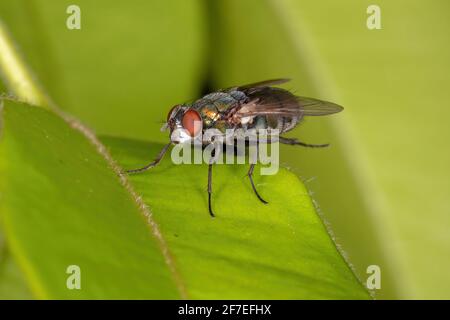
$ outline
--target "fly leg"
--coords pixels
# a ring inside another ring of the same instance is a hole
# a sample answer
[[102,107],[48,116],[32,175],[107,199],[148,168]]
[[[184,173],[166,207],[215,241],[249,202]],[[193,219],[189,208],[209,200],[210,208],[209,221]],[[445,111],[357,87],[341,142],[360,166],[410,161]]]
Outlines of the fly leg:
[[208,166],[208,203],[209,215],[210,213],[211,217],[215,217],[215,216],[212,210],[211,198],[212,194],[212,169],[213,163],[210,162]]
[[207,188],[208,192],[208,207],[211,217],[215,217],[215,214],[213,213],[212,206],[212,168],[215,161],[216,161],[215,156],[215,149],[213,149],[211,153],[211,158],[209,159],[208,172],[208,184]]
[[162,159],[167,151],[171,144],[172,143],[167,143],[169,144],[165,145],[158,155],[156,159],[150,163],[145,166],[144,167],[135,169],[127,170],[125,172],[130,174],[139,173],[147,170],[154,167],[159,164]]
[[212,168],[215,161],[215,149],[213,149],[211,153],[211,158],[209,159],[208,170],[208,183],[207,187],[208,195],[208,207],[209,213],[211,217],[215,217],[215,215],[212,209]]
[[255,186],[253,179],[253,173],[255,165],[253,162],[250,166],[250,167],[247,174],[251,183],[252,188],[255,194],[262,203],[267,204],[269,203],[263,199],[259,194]]
[[279,138],[279,142],[284,144],[291,145],[299,145],[305,147],[316,148],[320,148],[327,147],[330,145],[328,144],[309,144],[296,140],[298,139],[292,138],[285,138],[280,136]]

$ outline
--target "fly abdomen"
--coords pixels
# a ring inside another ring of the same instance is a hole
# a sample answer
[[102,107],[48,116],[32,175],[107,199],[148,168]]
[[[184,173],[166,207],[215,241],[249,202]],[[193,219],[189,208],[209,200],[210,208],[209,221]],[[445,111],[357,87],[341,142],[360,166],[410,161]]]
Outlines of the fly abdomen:
[[278,129],[280,132],[280,134],[291,130],[294,128],[295,128],[299,121],[299,117],[282,117],[278,118]]
[[280,116],[268,115],[263,117],[265,119],[266,125],[267,126],[263,128],[279,129],[280,134],[291,130],[297,125],[300,119],[300,117],[296,116]]

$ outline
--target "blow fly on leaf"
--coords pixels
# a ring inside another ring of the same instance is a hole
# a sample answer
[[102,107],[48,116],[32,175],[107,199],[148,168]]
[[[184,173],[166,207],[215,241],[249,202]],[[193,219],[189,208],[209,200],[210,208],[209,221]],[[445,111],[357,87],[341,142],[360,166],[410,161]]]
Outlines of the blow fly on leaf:
[[[284,83],[289,79],[274,79],[241,86],[236,86],[208,94],[192,103],[176,105],[170,109],[166,122],[162,129],[170,129],[170,142],[164,146],[154,161],[141,168],[125,171],[129,173],[137,173],[145,171],[157,165],[161,160],[172,144],[190,143],[208,129],[216,129],[224,133],[229,130],[272,129],[277,129],[280,134],[290,131],[298,125],[305,116],[320,116],[332,114],[342,111],[342,107],[333,103],[312,98],[297,96],[287,90],[272,86]],[[302,142],[294,138],[287,138],[279,136],[278,141],[284,144],[315,148],[327,147],[329,144],[310,144]],[[212,187],[212,161],[208,168],[208,204],[210,216],[214,217],[211,203]],[[259,194],[253,181],[254,163],[251,163],[247,174],[253,190],[258,199],[265,204],[268,204]],[[211,143],[210,138],[201,141],[203,147]]]

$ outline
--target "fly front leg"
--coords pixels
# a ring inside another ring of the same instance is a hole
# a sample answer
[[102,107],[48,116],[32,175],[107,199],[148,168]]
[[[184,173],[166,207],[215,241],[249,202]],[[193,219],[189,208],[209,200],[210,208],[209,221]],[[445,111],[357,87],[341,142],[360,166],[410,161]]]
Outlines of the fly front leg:
[[135,173],[139,173],[147,170],[154,167],[159,164],[162,159],[167,151],[171,144],[172,143],[167,143],[169,144],[165,145],[158,155],[156,159],[150,163],[145,166],[144,167],[135,169],[127,170],[124,172],[131,174]]
[[259,194],[255,186],[253,179],[253,173],[255,165],[254,163],[252,164],[251,164],[247,174],[251,183],[252,188],[255,194],[262,203],[267,204],[269,203],[263,199]]

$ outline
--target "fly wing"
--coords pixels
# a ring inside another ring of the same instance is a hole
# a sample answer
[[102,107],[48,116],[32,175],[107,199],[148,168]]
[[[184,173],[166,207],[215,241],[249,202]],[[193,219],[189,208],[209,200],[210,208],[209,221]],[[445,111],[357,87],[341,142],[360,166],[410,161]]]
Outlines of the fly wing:
[[236,116],[241,117],[250,117],[260,115],[271,115],[287,117],[320,116],[339,112],[343,110],[341,106],[333,103],[316,99],[296,96],[288,91],[283,89],[270,87],[261,87],[259,88],[252,88],[244,89],[243,91],[249,99],[237,112]]
[[307,116],[319,116],[328,115],[332,114],[337,113],[343,110],[343,107],[337,104],[330,102],[312,98],[304,97],[296,97],[301,109],[302,115]]
[[244,117],[248,117],[260,115],[272,115],[290,117],[301,116],[301,109],[296,96],[286,90],[278,88],[268,87],[254,88],[252,87],[243,91],[249,99],[248,102],[243,104],[241,108],[237,112],[237,116]]
[[257,90],[258,88],[274,86],[275,85],[279,85],[290,81],[290,79],[284,78],[281,78],[277,79],[272,79],[258,82],[239,86],[235,86],[231,87],[221,90],[221,91],[226,92],[238,90],[240,91],[253,90]]
[[290,81],[290,79],[286,78],[279,78],[277,79],[272,79],[258,82],[250,84],[239,86],[238,85],[237,89],[243,91],[246,89],[256,88],[267,87],[283,84]]

